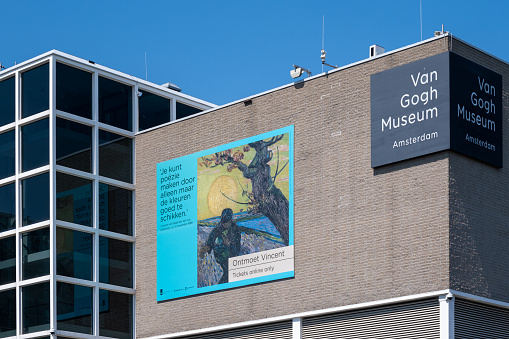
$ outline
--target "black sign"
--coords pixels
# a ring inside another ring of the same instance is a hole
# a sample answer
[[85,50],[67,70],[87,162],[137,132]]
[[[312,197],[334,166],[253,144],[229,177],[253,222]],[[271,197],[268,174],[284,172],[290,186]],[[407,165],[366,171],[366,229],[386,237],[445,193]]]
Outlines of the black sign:
[[451,114],[450,118],[451,128],[451,149],[493,165],[497,167],[502,167],[502,117],[503,113],[502,100],[502,77],[503,76],[451,52],[450,58],[451,88]]
[[502,167],[502,123],[501,76],[481,66],[450,52],[447,52],[379,73],[371,76],[371,166],[375,167],[448,149],[454,150],[499,167]]

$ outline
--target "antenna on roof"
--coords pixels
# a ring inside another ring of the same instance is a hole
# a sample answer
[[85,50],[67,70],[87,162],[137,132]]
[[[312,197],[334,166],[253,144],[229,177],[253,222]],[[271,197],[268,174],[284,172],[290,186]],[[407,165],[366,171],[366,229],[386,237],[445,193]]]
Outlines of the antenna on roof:
[[147,62],[147,54],[145,50],[145,65],[146,77],[146,81],[148,81],[148,77]]
[[[322,31],[322,50],[323,52],[321,53],[325,52],[324,47],[324,14],[323,16]],[[322,72],[324,71],[323,66],[324,66],[322,62]]]
[[422,40],[422,0],[420,0],[420,30],[421,42]]
[[323,73],[323,66],[325,65],[334,68],[338,68],[337,66],[331,65],[325,62],[327,52],[325,51],[324,46],[324,17],[323,15],[323,19],[322,36],[322,48],[321,52],[322,70]]

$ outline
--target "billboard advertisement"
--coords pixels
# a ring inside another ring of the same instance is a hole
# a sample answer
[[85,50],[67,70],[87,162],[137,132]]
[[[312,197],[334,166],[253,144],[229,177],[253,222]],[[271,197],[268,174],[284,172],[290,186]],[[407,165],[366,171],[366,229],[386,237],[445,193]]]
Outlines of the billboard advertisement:
[[286,278],[294,277],[293,200],[293,125],[283,128],[157,164],[157,300],[161,301],[215,291]]
[[371,75],[371,167],[376,167],[444,150],[453,150],[498,167],[502,167],[502,79],[501,75],[451,52],[446,52],[379,73]]

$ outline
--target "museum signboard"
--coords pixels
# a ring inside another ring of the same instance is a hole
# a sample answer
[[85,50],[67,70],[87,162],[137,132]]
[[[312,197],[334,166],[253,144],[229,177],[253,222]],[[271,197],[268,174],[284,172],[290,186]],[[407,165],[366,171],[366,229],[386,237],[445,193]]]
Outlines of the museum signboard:
[[502,167],[502,80],[501,75],[451,52],[447,52],[379,73],[371,75],[371,166],[376,167],[444,150],[453,150],[498,167]]
[[283,128],[157,164],[157,300],[160,301],[290,277],[294,277],[293,199],[293,125]]

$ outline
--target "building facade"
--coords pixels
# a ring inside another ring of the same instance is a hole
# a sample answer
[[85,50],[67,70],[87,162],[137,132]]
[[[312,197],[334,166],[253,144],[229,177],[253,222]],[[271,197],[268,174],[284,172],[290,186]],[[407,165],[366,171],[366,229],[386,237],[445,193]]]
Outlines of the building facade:
[[135,133],[215,106],[166,87],[156,85],[57,51],[52,51],[1,72],[0,79],[0,216],[0,337],[29,338],[55,336],[88,338],[101,336],[120,338],[134,338],[134,302],[135,298],[134,265],[135,238],[134,233],[134,197],[136,179],[134,173]]
[[91,338],[96,336],[119,338],[450,338],[509,337],[509,248],[506,144],[509,64],[446,33],[434,38],[219,107],[154,84],[54,51],[0,73],[2,169],[0,181],[1,230],[0,287],[0,337],[18,338],[56,337]]

